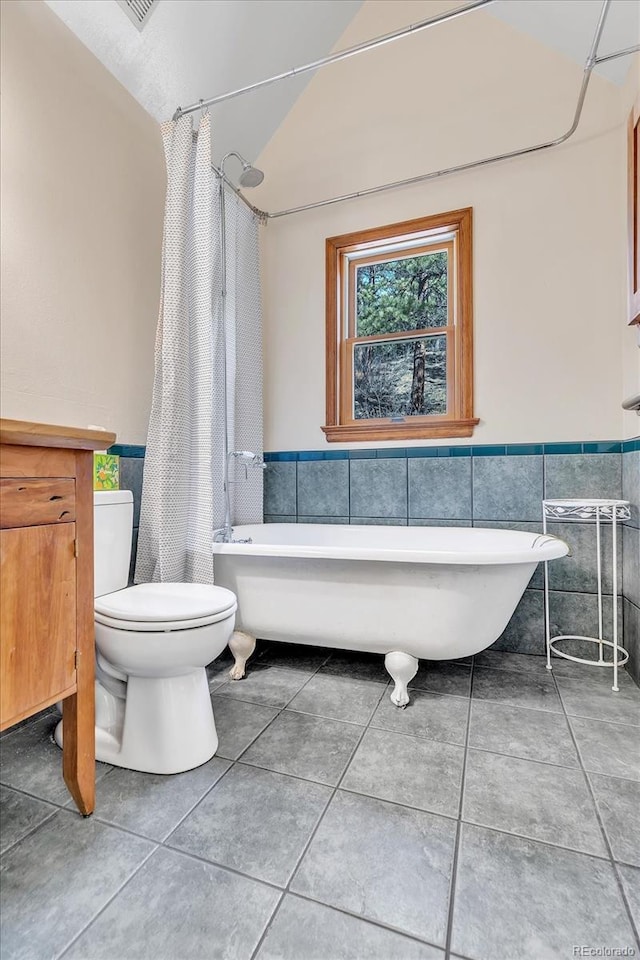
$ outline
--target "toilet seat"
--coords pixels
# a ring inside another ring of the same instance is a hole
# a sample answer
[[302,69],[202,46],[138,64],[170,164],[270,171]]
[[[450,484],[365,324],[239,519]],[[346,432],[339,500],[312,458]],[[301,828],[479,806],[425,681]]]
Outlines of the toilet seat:
[[233,615],[238,607],[235,595],[227,589],[206,584],[164,583],[141,584],[95,598],[95,622],[121,630],[163,632],[184,630],[216,623]]

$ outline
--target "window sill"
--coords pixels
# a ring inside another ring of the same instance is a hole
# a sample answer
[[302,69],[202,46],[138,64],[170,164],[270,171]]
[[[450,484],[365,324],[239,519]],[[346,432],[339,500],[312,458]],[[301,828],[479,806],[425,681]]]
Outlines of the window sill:
[[321,428],[325,434],[328,442],[353,442],[364,441],[420,439],[469,437],[473,435],[474,428],[480,421],[476,418],[461,420],[450,420],[427,424],[423,422],[414,422],[392,423],[388,422],[374,423],[370,422],[341,425],[328,425]]

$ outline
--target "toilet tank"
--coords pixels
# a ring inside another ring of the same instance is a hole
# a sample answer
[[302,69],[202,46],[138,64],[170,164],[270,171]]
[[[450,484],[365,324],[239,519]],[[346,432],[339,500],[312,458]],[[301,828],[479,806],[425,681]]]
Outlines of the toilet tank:
[[131,491],[94,491],[94,596],[98,597],[124,588],[128,585],[133,526],[133,497]]

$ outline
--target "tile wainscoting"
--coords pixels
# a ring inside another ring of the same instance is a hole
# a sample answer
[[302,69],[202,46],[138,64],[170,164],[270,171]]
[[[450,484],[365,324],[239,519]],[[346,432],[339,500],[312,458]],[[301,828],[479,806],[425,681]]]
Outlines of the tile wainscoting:
[[[622,442],[580,443],[287,452],[265,454],[268,465],[265,478],[265,521],[372,524],[453,525],[541,531],[541,501],[545,498],[580,497],[624,497],[633,503],[632,520],[625,524],[618,546],[618,563],[623,572],[618,613],[624,625],[624,640],[631,653],[630,671],[640,685],[640,547],[638,521],[640,510],[640,439]],[[550,523],[548,530],[570,543],[571,556],[550,565],[552,632],[597,635],[595,527],[587,523]],[[539,655],[544,649],[544,617],[542,568],[538,569],[495,649]],[[605,529],[605,635],[610,637],[612,613],[611,529]]]
[[[640,438],[623,442],[581,443],[287,452],[265,454],[265,522],[293,522],[431,525],[454,525],[541,531],[541,502],[544,497],[624,497],[632,502],[632,519],[624,525],[617,557],[623,571],[619,615],[623,624],[624,642],[631,654],[629,671],[640,686]],[[593,635],[597,632],[597,598],[595,594],[595,532],[592,524],[549,524],[549,530],[569,543],[572,555],[550,566],[553,632]],[[544,647],[542,571],[539,567],[495,650],[540,654]],[[134,544],[131,577],[134,569],[145,447],[116,445],[109,452],[120,454],[121,488],[134,491]],[[612,612],[610,560],[605,568],[605,629],[610,636]],[[611,531],[605,530],[605,545],[610,544]]]

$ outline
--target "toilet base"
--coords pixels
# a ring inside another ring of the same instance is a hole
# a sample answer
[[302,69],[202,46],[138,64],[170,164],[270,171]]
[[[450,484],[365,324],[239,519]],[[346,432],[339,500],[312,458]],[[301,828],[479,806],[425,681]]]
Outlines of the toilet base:
[[[128,677],[125,698],[119,698],[96,682],[96,759],[102,762],[143,772],[158,774],[175,774],[198,767],[212,758],[219,747],[205,668],[175,677]],[[56,741],[61,747],[63,730],[61,720],[55,732]]]

